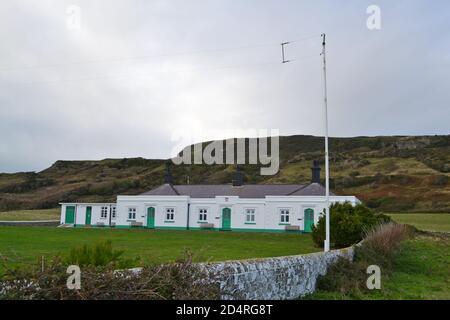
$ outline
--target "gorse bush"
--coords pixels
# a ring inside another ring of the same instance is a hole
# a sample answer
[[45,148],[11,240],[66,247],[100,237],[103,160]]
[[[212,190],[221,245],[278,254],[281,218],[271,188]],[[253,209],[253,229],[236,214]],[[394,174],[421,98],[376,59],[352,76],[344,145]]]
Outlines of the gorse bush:
[[[330,208],[330,241],[332,246],[338,248],[346,247],[361,241],[364,235],[364,231],[369,229],[380,223],[388,222],[391,220],[388,216],[380,214],[375,214],[372,210],[361,204],[353,206],[349,203],[335,203]],[[325,214],[319,218],[318,224],[312,227],[312,238],[316,245],[322,247],[325,239]]]
[[119,268],[134,267],[139,263],[138,258],[134,260],[130,259],[126,259],[122,257],[124,251],[117,250],[113,250],[111,241],[108,240],[91,245],[86,244],[79,247],[75,247],[70,250],[68,257],[65,261],[69,264],[72,264],[80,266],[93,266],[95,267],[111,265]]

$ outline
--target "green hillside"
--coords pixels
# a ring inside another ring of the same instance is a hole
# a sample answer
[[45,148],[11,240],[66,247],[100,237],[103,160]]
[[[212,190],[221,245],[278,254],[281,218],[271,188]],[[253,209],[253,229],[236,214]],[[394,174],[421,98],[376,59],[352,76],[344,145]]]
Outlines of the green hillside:
[[[437,212],[450,212],[450,135],[445,136],[413,136],[334,138],[330,138],[330,169],[332,190],[339,194],[357,196],[371,207],[381,211]],[[60,201],[114,201],[117,194],[138,194],[161,184],[163,180],[165,160],[155,160],[139,158],[130,159],[107,159],[99,161],[57,161],[49,168],[40,172],[26,172],[10,174],[0,174],[0,211],[24,209],[42,209],[56,207]],[[259,176],[259,165],[243,165],[247,183],[304,183],[310,180],[310,167],[313,159],[323,160],[323,138],[311,136],[280,137],[280,172],[275,176]],[[209,166],[205,165],[182,165],[173,167],[175,183],[184,184],[189,180],[190,184],[201,183],[229,183],[233,177],[234,166],[222,165]]]

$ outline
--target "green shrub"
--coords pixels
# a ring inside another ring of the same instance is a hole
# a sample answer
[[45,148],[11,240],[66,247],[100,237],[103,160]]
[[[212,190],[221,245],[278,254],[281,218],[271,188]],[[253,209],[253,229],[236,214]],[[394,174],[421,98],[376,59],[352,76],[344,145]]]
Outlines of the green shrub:
[[121,256],[125,251],[113,250],[111,240],[106,241],[102,242],[91,245],[84,245],[79,247],[75,247],[70,250],[69,255],[66,261],[69,264],[74,264],[80,266],[93,266],[97,267],[102,266],[112,265],[119,268],[123,268],[136,266],[138,262],[130,259],[125,259]]
[[[381,222],[386,222],[390,221],[390,217],[380,214],[376,214],[364,205],[360,204],[353,206],[349,203],[345,203],[341,204],[337,203],[330,206],[330,241],[332,246],[338,248],[346,247],[356,243],[362,240],[364,231],[376,225]],[[322,246],[325,239],[325,214],[319,218],[318,224],[312,227],[312,236],[313,240],[317,246]]]
[[350,177],[354,178],[360,175],[360,172],[358,171],[351,171],[349,175]]
[[365,264],[360,262],[355,262],[343,257],[339,257],[337,261],[328,268],[326,275],[320,276],[317,280],[317,289],[319,290],[331,292],[337,292],[343,295],[356,295],[359,293],[364,292],[365,288],[365,281],[367,277]]
[[435,186],[445,186],[449,184],[450,178],[448,176],[442,175],[437,176],[433,177],[432,181],[432,185]]

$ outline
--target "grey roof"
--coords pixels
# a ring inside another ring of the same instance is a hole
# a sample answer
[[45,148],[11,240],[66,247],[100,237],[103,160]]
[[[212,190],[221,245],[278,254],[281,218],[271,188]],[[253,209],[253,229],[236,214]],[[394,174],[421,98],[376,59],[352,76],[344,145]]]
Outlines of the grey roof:
[[166,183],[158,187],[147,192],[143,193],[143,195],[181,195],[175,190],[173,185]]
[[[325,187],[318,183],[312,183],[299,190],[289,195],[296,196],[325,196]],[[333,196],[336,195],[330,191],[330,195]]]
[[325,188],[321,185],[317,183],[312,183],[307,185],[295,184],[261,184],[257,185],[245,184],[241,186],[223,185],[178,185],[164,184],[156,188],[142,194],[143,195],[184,195],[189,196],[192,198],[213,198],[217,196],[238,196],[241,198],[263,198],[267,196],[325,196]]

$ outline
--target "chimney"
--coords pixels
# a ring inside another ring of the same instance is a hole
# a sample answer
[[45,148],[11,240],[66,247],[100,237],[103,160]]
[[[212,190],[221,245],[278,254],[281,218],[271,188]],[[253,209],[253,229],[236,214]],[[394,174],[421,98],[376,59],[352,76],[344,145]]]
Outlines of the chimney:
[[167,184],[173,184],[173,177],[171,171],[171,166],[170,161],[167,161],[166,164],[166,171],[164,177],[164,183]]
[[320,176],[321,168],[318,160],[314,160],[313,163],[313,165],[311,169],[312,172],[311,183],[320,183]]
[[238,187],[243,185],[243,182],[244,178],[242,172],[240,170],[240,166],[237,166],[236,169],[236,171],[234,175],[234,180],[233,178],[232,184],[234,187]]

